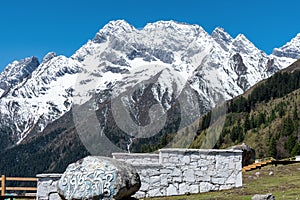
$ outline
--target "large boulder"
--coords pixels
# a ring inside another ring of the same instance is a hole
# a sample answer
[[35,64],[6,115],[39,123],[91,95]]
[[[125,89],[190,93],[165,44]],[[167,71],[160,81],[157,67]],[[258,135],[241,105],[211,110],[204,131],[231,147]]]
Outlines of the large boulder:
[[70,200],[89,199],[105,199],[103,200],[113,199],[117,200],[127,198],[134,194],[137,190],[138,191],[141,185],[140,178],[136,170],[132,166],[122,162],[115,160],[111,158],[96,156],[89,156],[69,165],[58,182],[57,186],[58,192],[62,199]]
[[232,147],[229,148],[231,149],[236,150],[240,150],[244,151],[242,153],[242,166],[246,166],[251,164],[254,163],[255,159],[255,150],[249,146],[244,143],[243,144],[234,146]]

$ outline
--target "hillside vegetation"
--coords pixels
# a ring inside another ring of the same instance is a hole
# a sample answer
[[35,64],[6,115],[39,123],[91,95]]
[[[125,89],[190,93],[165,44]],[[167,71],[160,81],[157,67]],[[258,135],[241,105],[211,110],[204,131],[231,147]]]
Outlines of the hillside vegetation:
[[[227,112],[224,123],[221,123],[219,128],[213,130],[219,130],[220,133],[214,132],[217,137],[214,148],[226,148],[243,142],[249,145],[255,149],[257,158],[272,157],[279,159],[294,156],[300,153],[300,137],[299,133],[300,107],[300,72],[299,70],[300,62],[298,61],[283,72],[279,72],[268,79],[258,84],[247,93],[227,102]],[[201,148],[209,131],[211,126],[215,122],[211,122],[211,111],[199,120],[199,128],[195,139],[190,147],[193,148]]]

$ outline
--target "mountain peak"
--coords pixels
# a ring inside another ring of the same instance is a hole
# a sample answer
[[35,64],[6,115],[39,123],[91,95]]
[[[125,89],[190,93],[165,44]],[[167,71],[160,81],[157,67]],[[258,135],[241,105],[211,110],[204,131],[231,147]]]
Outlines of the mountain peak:
[[93,41],[97,43],[105,42],[107,38],[107,36],[124,34],[129,33],[137,29],[134,28],[134,27],[124,20],[113,20],[115,21],[111,21],[102,28],[96,35]]
[[298,33],[291,41],[286,44],[291,44],[295,45],[299,47],[300,41],[300,33]]
[[144,29],[148,29],[154,27],[171,27],[186,26],[190,26],[189,24],[185,23],[178,22],[173,20],[166,21],[162,20],[159,21],[158,21],[151,23],[147,23],[145,27],[144,28]]
[[0,75],[0,88],[4,90],[7,90],[20,82],[25,78],[29,76],[39,65],[40,64],[37,57],[32,56],[18,61],[15,61],[7,65],[3,72]]
[[105,31],[113,31],[117,29],[121,28],[126,31],[130,31],[134,29],[136,29],[126,21],[124,20],[114,20],[112,21],[111,21],[107,24],[100,30]]
[[237,52],[241,52],[247,54],[252,53],[256,50],[259,51],[257,47],[243,34],[239,34],[233,39],[233,43],[232,43],[235,48],[235,49]]
[[272,54],[279,57],[286,57],[295,59],[299,59],[300,57],[300,33],[299,33],[289,42],[288,42],[283,46],[279,48],[276,48],[274,49]]
[[231,36],[226,32],[224,28],[220,27],[217,27],[213,30],[212,35],[217,34],[221,34],[221,35],[225,34],[226,36],[230,36],[231,39]]
[[237,35],[235,39],[235,40],[240,41],[249,41],[250,42],[246,37],[245,35],[240,33],[240,34]]
[[42,63],[46,63],[47,62],[53,58],[57,56],[55,52],[51,52],[47,53],[44,57],[43,56]]
[[148,23],[143,29],[143,30],[149,31],[157,29],[172,29],[176,31],[185,32],[190,32],[188,31],[195,32],[195,30],[199,30],[204,31],[204,29],[200,26],[195,24],[193,25],[186,23],[174,21],[175,20],[163,21],[161,21],[163,20],[152,23]]
[[232,41],[233,39],[223,28],[219,27],[218,27],[216,28],[215,28],[211,35],[214,40],[225,50],[228,51],[228,47]]
[[39,64],[38,58],[34,56],[30,56],[32,57],[29,57],[22,59],[18,61],[13,61],[12,63],[8,64],[4,70],[1,74],[3,74],[13,70],[14,71],[15,71],[17,66],[23,68],[21,67],[28,66],[28,65],[33,67],[31,68],[34,68],[38,66]]

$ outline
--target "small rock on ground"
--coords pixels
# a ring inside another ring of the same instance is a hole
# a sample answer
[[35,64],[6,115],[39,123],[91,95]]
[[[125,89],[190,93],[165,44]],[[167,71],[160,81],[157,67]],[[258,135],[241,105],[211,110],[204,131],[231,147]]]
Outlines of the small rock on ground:
[[257,194],[253,196],[252,199],[253,200],[275,200],[275,196],[274,196],[271,194],[267,194],[263,195],[259,194]]

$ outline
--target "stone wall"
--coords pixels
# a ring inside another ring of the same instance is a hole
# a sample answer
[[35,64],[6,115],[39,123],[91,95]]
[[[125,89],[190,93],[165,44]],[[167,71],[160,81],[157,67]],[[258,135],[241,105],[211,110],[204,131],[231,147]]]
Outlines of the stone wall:
[[40,174],[38,175],[37,176],[38,180],[37,187],[37,199],[40,200],[59,200],[61,199],[57,192],[57,188],[56,185],[61,176],[61,174]]
[[113,156],[115,159],[127,162],[136,167],[141,177],[142,185],[136,196],[139,198],[145,197],[166,196],[189,194],[234,188],[235,187],[242,187],[242,151],[236,150],[210,150],[188,149],[161,149],[158,154],[138,154],[114,153]]
[[[140,174],[142,185],[140,189],[135,196],[137,198],[161,196],[167,196],[189,194],[234,188],[235,187],[242,187],[242,151],[236,150],[212,150],[190,149],[161,149],[158,154],[139,154],[117,153],[113,153],[113,158],[126,162],[134,166]],[[37,199],[41,200],[56,199],[60,199],[56,191],[56,184],[61,175],[59,174],[43,174],[38,176],[38,184]]]

